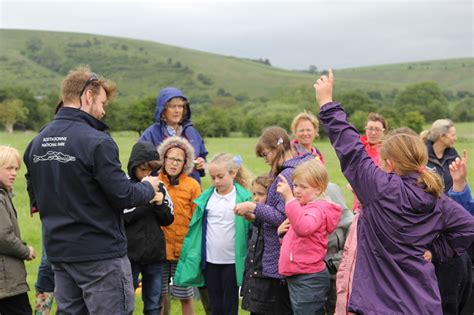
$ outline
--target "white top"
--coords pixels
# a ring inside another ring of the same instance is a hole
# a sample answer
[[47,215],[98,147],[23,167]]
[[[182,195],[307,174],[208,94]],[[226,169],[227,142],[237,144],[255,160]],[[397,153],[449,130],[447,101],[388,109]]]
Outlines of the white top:
[[233,186],[233,190],[229,193],[225,195],[219,195],[215,189],[206,206],[207,214],[206,250],[207,262],[218,264],[235,264],[235,219],[234,208],[236,204],[236,190]]

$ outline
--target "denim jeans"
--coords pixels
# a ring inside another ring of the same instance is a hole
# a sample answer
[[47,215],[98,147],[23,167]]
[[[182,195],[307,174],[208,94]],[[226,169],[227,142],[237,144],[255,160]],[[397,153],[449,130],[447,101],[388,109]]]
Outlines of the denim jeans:
[[302,315],[311,314],[324,314],[324,310],[323,308],[327,299],[328,291],[329,291],[330,279],[328,270],[325,268],[323,271],[312,274],[304,274],[287,277],[288,285],[292,307],[295,315],[302,314]]
[[54,292],[55,284],[54,277],[54,273],[52,269],[51,264],[48,260],[44,245],[44,229],[42,225],[42,251],[41,262],[38,268],[37,281],[36,279],[35,287],[38,293],[50,292]]
[[138,286],[138,277],[141,272],[142,278],[142,298],[144,305],[143,313],[149,315],[159,315],[161,312],[161,307],[160,303],[162,287],[162,264],[158,263],[146,264],[140,264],[135,262],[131,262],[132,273],[133,283],[135,290]]

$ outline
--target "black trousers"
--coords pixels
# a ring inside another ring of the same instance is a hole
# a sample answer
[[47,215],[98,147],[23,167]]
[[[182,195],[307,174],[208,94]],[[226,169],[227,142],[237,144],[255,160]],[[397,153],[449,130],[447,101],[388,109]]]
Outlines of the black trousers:
[[239,287],[237,286],[236,277],[235,264],[218,264],[206,263],[206,268],[204,274],[211,304],[211,315],[238,315],[239,297]]
[[1,299],[0,300],[0,315],[27,315],[25,314],[32,315],[32,310],[31,306],[29,302],[27,293],[23,293],[21,294]]

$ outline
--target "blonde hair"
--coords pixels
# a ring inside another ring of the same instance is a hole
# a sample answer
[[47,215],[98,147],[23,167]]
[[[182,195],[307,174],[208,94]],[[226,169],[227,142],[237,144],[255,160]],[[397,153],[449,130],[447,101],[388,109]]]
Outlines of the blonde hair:
[[61,89],[61,101],[56,108],[58,109],[65,104],[78,102],[77,101],[81,98],[81,92],[85,87],[84,94],[89,88],[93,93],[96,97],[100,92],[101,87],[104,89],[108,100],[114,96],[116,92],[116,86],[114,82],[99,77],[97,80],[91,80],[93,73],[88,66],[79,66],[79,67],[70,71],[67,76],[63,79]]
[[296,116],[293,120],[291,124],[291,128],[293,135],[296,135],[296,130],[299,123],[304,120],[309,121],[313,126],[315,130],[315,138],[319,137],[319,122],[317,118],[312,114],[305,111]]
[[434,142],[436,142],[441,136],[449,133],[449,129],[453,127],[455,127],[454,126],[453,122],[449,119],[439,119],[435,121],[434,121],[432,125],[429,130],[425,130],[420,133],[420,136],[425,143],[429,141]]
[[271,184],[273,181],[273,179],[267,174],[263,175],[261,175],[257,177],[252,181],[252,185],[256,184],[261,186],[268,190],[268,188]]
[[309,185],[315,188],[319,188],[323,194],[324,190],[325,192],[329,182],[328,174],[326,169],[320,161],[316,159],[311,159],[300,164],[296,167],[291,177],[293,182],[299,179],[305,180]]
[[442,179],[439,175],[424,168],[428,161],[428,156],[427,149],[420,137],[408,134],[396,134],[391,136],[385,141],[380,150],[380,156],[383,161],[390,160],[400,176],[407,175],[411,173],[419,172],[420,174],[418,181],[419,184],[424,184],[424,191],[435,196],[437,198],[439,198],[443,192],[444,188]]
[[291,150],[290,138],[287,132],[283,128],[276,126],[272,126],[265,129],[262,134],[257,143],[256,148],[256,155],[263,158],[263,152],[265,149],[274,151],[275,156],[271,163],[272,172],[272,176],[275,176],[279,174],[283,165],[285,161],[285,154]]
[[237,174],[234,180],[246,189],[250,191],[251,176],[250,172],[243,166],[240,157],[236,157],[226,153],[219,153],[212,158],[210,164],[219,164],[224,166],[228,171]]
[[0,146],[0,168],[4,168],[8,167],[16,160],[19,168],[21,165],[21,158],[19,153],[18,150],[12,147],[8,146]]

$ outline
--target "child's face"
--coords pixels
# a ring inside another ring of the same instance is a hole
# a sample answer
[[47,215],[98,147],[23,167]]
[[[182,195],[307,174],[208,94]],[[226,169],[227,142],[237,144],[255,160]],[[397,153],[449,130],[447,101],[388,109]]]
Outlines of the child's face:
[[321,195],[322,191],[320,188],[314,187],[310,185],[309,184],[304,178],[298,178],[293,181],[293,190],[295,198],[300,202],[300,204],[304,205],[316,199]]
[[138,166],[135,169],[135,175],[138,180],[141,181],[144,177],[149,176],[150,176],[152,172],[152,168],[146,165],[143,164]]
[[8,165],[8,164],[4,167],[0,168],[0,186],[2,186],[8,189],[12,188],[17,175],[17,172],[19,168],[19,164],[15,159],[13,162]]
[[177,176],[182,173],[183,168],[185,163],[185,154],[182,149],[178,148],[172,148],[167,151],[165,158],[164,166],[166,173],[170,176]]
[[224,195],[231,192],[233,188],[234,183],[234,179],[236,175],[234,172],[229,172],[225,166],[220,164],[212,163],[208,167],[209,172],[212,182],[216,189],[219,194]]
[[253,199],[256,203],[263,204],[266,202],[267,192],[267,190],[262,185],[255,183],[253,183],[252,187]]

